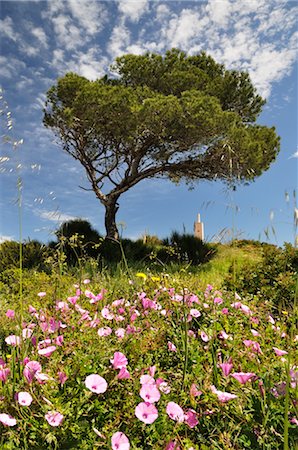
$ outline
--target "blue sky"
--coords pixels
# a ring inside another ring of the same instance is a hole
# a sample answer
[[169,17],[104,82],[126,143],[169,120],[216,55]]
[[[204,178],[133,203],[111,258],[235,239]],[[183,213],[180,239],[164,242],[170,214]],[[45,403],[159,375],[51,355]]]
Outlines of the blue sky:
[[[269,0],[241,0],[175,1],[135,1],[53,0],[49,1],[1,1],[0,37],[1,41],[0,74],[3,91],[1,125],[1,135],[10,137],[10,143],[1,142],[0,164],[1,194],[0,239],[19,239],[19,223],[17,178],[22,180],[22,237],[48,242],[53,239],[53,232],[62,221],[78,217],[89,220],[98,231],[104,234],[104,210],[93,193],[82,190],[79,186],[89,187],[84,173],[78,162],[62,152],[53,135],[42,125],[42,110],[47,89],[69,70],[93,80],[106,74],[115,57],[127,53],[139,54],[148,51],[163,53],[174,46],[192,55],[204,50],[228,68],[248,71],[258,92],[268,100],[258,122],[270,126],[275,126],[281,138],[281,150],[276,162],[255,182],[232,193],[219,183],[199,182],[191,192],[184,185],[176,186],[168,181],[154,180],[143,181],[121,197],[117,220],[124,236],[135,239],[146,233],[166,237],[174,230],[192,233],[194,221],[199,211],[205,226],[205,236],[207,240],[228,239],[233,234],[242,238],[267,240],[266,230],[272,243],[293,242],[294,191],[297,187],[297,49],[298,33],[297,29],[298,5],[297,1]],[[24,141],[14,148],[13,142]]]

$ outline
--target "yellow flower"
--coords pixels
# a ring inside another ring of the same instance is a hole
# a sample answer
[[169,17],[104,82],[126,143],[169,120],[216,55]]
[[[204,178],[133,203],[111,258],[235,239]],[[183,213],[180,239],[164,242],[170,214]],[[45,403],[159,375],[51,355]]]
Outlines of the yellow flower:
[[141,272],[137,273],[136,272],[136,276],[140,278],[143,278],[145,281],[147,278],[146,274],[145,274]]
[[160,281],[160,277],[153,276],[152,275],[151,280],[155,282],[156,281]]

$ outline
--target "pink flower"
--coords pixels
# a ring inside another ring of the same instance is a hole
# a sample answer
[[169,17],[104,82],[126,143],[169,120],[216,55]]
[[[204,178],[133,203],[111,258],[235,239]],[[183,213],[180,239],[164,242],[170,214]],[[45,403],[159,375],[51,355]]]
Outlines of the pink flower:
[[112,329],[109,327],[101,327],[103,328],[99,328],[97,333],[98,333],[99,336],[102,337],[110,335],[112,333]]
[[15,426],[17,422],[16,423],[16,419],[9,415],[5,413],[1,413],[0,416],[0,421],[3,425],[10,426]]
[[32,396],[27,392],[19,392],[17,395],[17,399],[19,404],[25,406],[30,406],[33,400]]
[[224,308],[221,310],[222,314],[227,315],[228,315],[229,311],[228,308]]
[[277,348],[276,347],[272,347],[274,351],[277,356],[283,356],[287,354],[288,354],[288,352]]
[[5,367],[4,368],[4,364],[0,364],[0,381],[4,382],[3,383],[7,381],[8,377],[10,374],[10,369]]
[[194,382],[191,386],[190,390],[190,394],[192,397],[196,397],[201,395],[202,393],[202,391],[199,391],[197,388],[197,386]]
[[166,450],[181,450],[181,448],[177,443],[176,441],[170,441],[167,445],[165,449]]
[[225,392],[221,391],[216,389],[215,386],[211,386],[211,391],[216,395],[217,395],[219,401],[223,403],[224,403],[230,400],[237,398],[238,397],[234,394],[232,394]]
[[33,330],[29,328],[24,328],[22,331],[22,335],[23,339],[28,339],[32,336],[33,332]]
[[45,418],[50,425],[54,427],[60,426],[62,422],[64,418],[64,416],[63,415],[56,411],[51,411],[46,414],[45,413]]
[[207,334],[203,331],[201,331],[200,336],[203,342],[208,342],[209,340],[209,338]]
[[117,433],[114,433],[111,439],[112,449],[115,450],[128,450],[130,449],[130,445],[129,441],[127,437],[124,433],[120,432],[115,432]]
[[160,393],[157,387],[153,384],[143,384],[141,389],[140,391],[140,395],[145,402],[152,403],[158,402],[160,398]]
[[118,379],[128,379],[130,378],[130,374],[128,370],[125,368],[121,368],[117,376]]
[[256,337],[260,335],[260,333],[259,332],[253,329],[251,329],[251,332],[255,338]]
[[136,406],[135,410],[135,414],[137,418],[146,424],[151,424],[156,420],[158,416],[158,412],[156,407],[152,404],[147,402],[141,402]]
[[109,311],[108,307],[104,307],[101,312],[103,318],[107,319],[108,320],[112,320],[114,318],[114,314],[113,314]]
[[235,373],[231,374],[232,377],[242,384],[246,384],[250,379],[256,376],[255,373],[250,373],[238,372],[240,373]]
[[91,391],[98,394],[106,392],[108,386],[106,380],[102,377],[96,374],[91,374],[86,377],[85,382],[85,386]]
[[189,409],[184,416],[184,420],[190,428],[194,428],[198,423],[197,414],[195,410]]
[[158,384],[157,382],[157,385],[160,391],[165,394],[169,394],[171,390],[171,389],[168,383],[164,381],[162,381]]
[[38,353],[39,355],[47,357],[47,358],[51,356],[56,349],[56,346],[48,346],[50,347],[46,347],[42,349],[38,350]]
[[119,352],[115,352],[114,355],[113,359],[109,359],[112,364],[114,369],[119,369],[127,367],[128,361],[126,357],[123,353]]
[[246,347],[250,347],[252,351],[258,354],[262,354],[261,347],[260,349],[260,344],[257,342],[249,340],[244,340],[243,342]]
[[5,338],[5,342],[9,345],[15,346],[19,346],[20,344],[20,337],[15,335],[11,335]]
[[90,283],[90,279],[84,279],[83,282],[85,284],[89,284]]
[[223,330],[222,329],[219,333],[218,337],[221,339],[227,340],[229,337],[229,335]]
[[168,343],[168,347],[169,351],[176,352],[177,352],[177,348],[176,347],[173,343],[169,341]]
[[140,382],[142,385],[147,384],[153,384],[153,385],[155,384],[155,380],[154,380],[153,376],[146,374],[147,375],[142,375],[140,378]]
[[61,372],[58,372],[59,381],[62,386],[66,381],[68,378],[66,374],[64,372],[60,371]]
[[115,335],[120,339],[124,338],[125,334],[125,329],[123,328],[119,328],[115,331]]
[[15,312],[14,310],[8,309],[6,313],[6,316],[11,319],[14,319],[15,317]]
[[223,299],[219,297],[215,297],[214,300],[214,304],[219,304],[219,305],[223,303]]
[[180,423],[184,421],[184,413],[182,409],[179,405],[174,402],[170,402],[167,404],[166,411],[167,413],[170,418]]
[[200,317],[201,315],[200,311],[196,309],[190,309],[190,315],[195,318]]
[[221,363],[223,364],[219,364],[220,368],[221,368],[224,375],[224,376],[228,376],[230,373],[233,367],[233,364],[231,363]]
[[41,372],[42,368],[39,362],[35,361],[29,361],[25,366],[23,373],[24,376],[28,382],[29,383],[31,383],[37,373]]
[[39,292],[37,295],[41,298],[42,297],[46,296],[46,292]]

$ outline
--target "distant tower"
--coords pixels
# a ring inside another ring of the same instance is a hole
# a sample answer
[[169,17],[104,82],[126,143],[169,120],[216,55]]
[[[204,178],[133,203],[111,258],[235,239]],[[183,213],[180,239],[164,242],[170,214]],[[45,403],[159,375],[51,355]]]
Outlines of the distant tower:
[[198,214],[197,219],[197,220],[194,224],[194,236],[197,238],[201,239],[203,242],[204,238],[204,226],[203,222],[200,221],[200,214]]

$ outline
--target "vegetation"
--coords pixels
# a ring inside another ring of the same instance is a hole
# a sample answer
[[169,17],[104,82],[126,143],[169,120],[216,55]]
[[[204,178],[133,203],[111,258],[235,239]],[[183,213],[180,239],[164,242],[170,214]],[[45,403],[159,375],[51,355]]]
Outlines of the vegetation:
[[[0,381],[1,385],[0,448],[4,450],[21,449],[113,449],[240,450],[244,449],[271,450],[294,448],[298,420],[297,407],[298,377],[297,366],[297,339],[295,335],[297,308],[286,309],[277,314],[275,300],[266,292],[244,295],[231,284],[228,289],[224,287],[230,266],[241,273],[250,266],[265,267],[267,251],[274,252],[278,267],[295,267],[298,252],[288,245],[283,250],[267,245],[258,245],[250,241],[218,246],[217,252],[209,262],[196,266],[182,261],[176,266],[150,265],[151,260],[133,265],[120,263],[98,270],[98,261],[84,257],[68,267],[60,247],[52,254],[51,271],[47,273],[25,268],[22,274],[22,312],[19,306],[19,268],[2,271],[0,297]],[[188,243],[190,238],[173,233],[171,242]],[[163,245],[157,238],[146,241],[153,246]],[[218,281],[212,286],[206,282],[212,278]],[[137,271],[135,267],[144,267],[143,272]]]
[[119,236],[116,224],[116,216],[120,196],[144,179],[155,177],[166,177],[175,182],[185,180],[190,183],[200,180],[222,180],[229,183],[250,182],[267,170],[279,151],[279,139],[274,129],[255,124],[256,120],[261,111],[264,101],[256,92],[247,73],[227,70],[204,53],[192,56],[174,48],[163,56],[152,53],[141,55],[127,55],[117,58],[112,71],[119,76],[111,78],[107,75],[93,82],[73,73],[66,74],[48,91],[44,119],[45,126],[52,129],[60,139],[64,150],[83,165],[92,189],[105,208],[105,224],[107,237],[118,240]]

